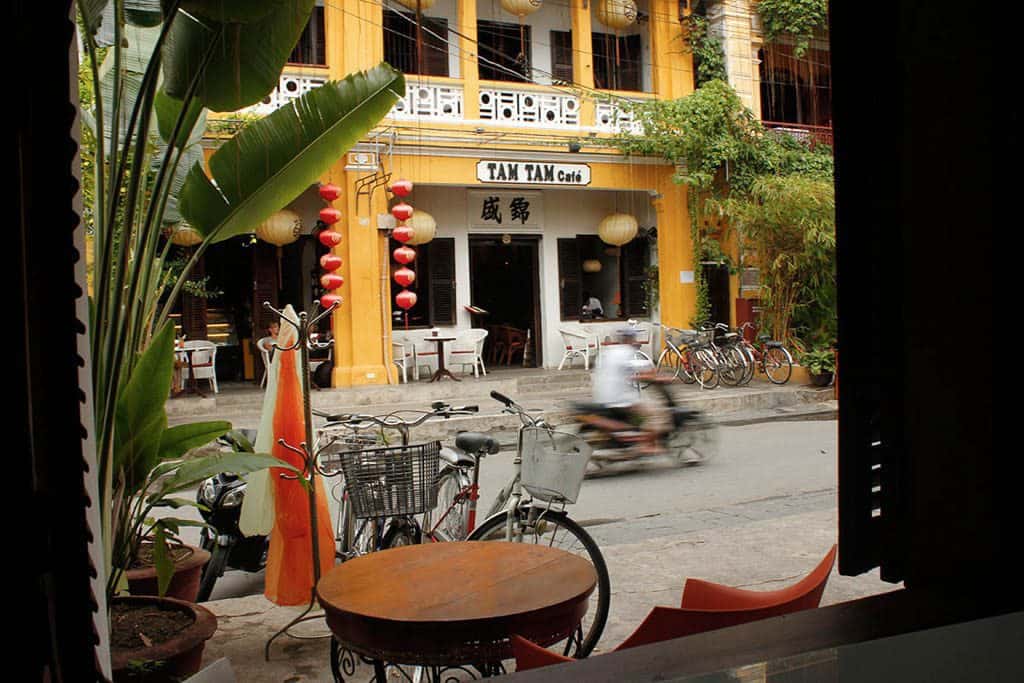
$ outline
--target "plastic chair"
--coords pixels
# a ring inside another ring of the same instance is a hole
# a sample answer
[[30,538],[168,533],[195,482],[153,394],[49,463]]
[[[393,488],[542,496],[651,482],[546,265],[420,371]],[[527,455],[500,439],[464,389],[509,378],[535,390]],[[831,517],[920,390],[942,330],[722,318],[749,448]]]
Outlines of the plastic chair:
[[488,334],[487,330],[474,328],[460,334],[451,345],[447,362],[453,365],[472,366],[474,377],[479,377],[480,373],[487,375],[482,356],[484,344]]
[[507,327],[505,331],[505,338],[503,347],[498,361],[500,364],[503,360],[506,366],[510,366],[514,355],[518,353],[523,354],[526,344],[526,331],[512,327]]
[[215,365],[215,360],[217,347],[213,342],[206,340],[194,340],[184,342],[184,349],[193,351],[191,355],[191,363],[193,375],[196,380],[205,379],[210,382],[214,393],[218,393]]
[[[754,591],[736,588],[697,579],[689,579],[685,582],[680,608],[655,606],[637,629],[613,651],[617,651],[652,643],[696,634],[817,607],[835,562],[837,546],[833,545],[818,565],[805,577],[789,587],[772,591]],[[512,645],[516,660],[516,670],[520,671],[574,660],[541,647],[514,634]]]
[[572,368],[576,356],[583,357],[585,368],[589,370],[591,357],[596,357],[599,347],[597,337],[579,328],[564,327],[559,329],[565,348],[565,352],[557,369],[562,370],[567,360]]
[[398,337],[393,339],[392,344],[393,362],[399,369],[401,373],[401,381],[408,384],[408,370],[413,368],[414,374],[416,373],[414,348],[413,344],[405,337]]
[[260,383],[261,387],[265,387],[271,362],[272,362],[274,337],[267,336],[260,339],[255,343],[260,352],[264,370]]

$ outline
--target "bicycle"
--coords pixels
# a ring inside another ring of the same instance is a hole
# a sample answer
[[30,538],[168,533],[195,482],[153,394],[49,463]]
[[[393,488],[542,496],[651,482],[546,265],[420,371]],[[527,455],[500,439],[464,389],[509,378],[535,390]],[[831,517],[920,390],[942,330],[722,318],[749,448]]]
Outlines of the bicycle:
[[[680,379],[687,384],[699,383],[702,388],[711,389],[715,388],[719,382],[716,362],[708,342],[701,339],[701,334],[658,324],[665,332],[665,346],[655,365],[655,375],[666,380]],[[645,387],[650,385],[646,382]]]
[[502,394],[492,390],[491,397],[505,405],[503,412],[516,415],[520,420],[514,464],[517,473],[497,495],[483,523],[475,527],[476,502],[479,498],[478,478],[481,457],[497,450],[494,441],[483,434],[460,434],[455,444],[477,455],[465,463],[447,465],[441,475],[437,521],[432,523],[434,512],[426,517],[424,537],[433,540],[507,541],[541,543],[586,557],[594,566],[598,581],[587,612],[576,635],[563,645],[563,653],[577,657],[588,656],[599,640],[607,619],[610,601],[610,580],[606,564],[597,544],[589,534],[565,513],[565,506],[576,501],[591,449],[578,435],[554,429],[543,420]]
[[782,385],[788,382],[791,376],[793,363],[792,356],[782,343],[771,339],[769,335],[761,335],[757,337],[758,345],[753,344],[746,340],[742,333],[748,328],[755,329],[751,322],[744,322],[738,330],[741,336],[741,344],[752,361],[752,366],[759,362],[761,370],[773,384]]
[[722,383],[728,386],[740,386],[749,381],[753,374],[751,365],[746,354],[740,347],[741,334],[733,331],[724,323],[703,323],[700,329],[709,336],[709,342],[716,359],[718,372]]

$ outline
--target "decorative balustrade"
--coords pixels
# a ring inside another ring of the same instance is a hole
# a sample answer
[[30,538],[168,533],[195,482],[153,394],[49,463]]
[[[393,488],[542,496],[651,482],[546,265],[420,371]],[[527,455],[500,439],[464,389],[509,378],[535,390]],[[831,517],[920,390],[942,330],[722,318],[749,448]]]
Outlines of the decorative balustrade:
[[578,128],[580,124],[580,101],[576,96],[536,91],[513,89],[481,88],[479,92],[479,115],[481,120],[549,128]]
[[778,134],[787,134],[799,140],[809,143],[811,147],[821,144],[833,146],[833,132],[831,126],[817,126],[784,122],[762,121],[764,127]]
[[261,114],[267,114],[327,82],[327,78],[323,76],[305,76],[289,74],[282,74],[277,87],[260,103],[247,108],[243,111]]
[[599,131],[612,133],[627,132],[635,134],[643,133],[643,128],[630,109],[617,102],[598,102],[595,107],[595,126]]
[[458,85],[407,82],[406,95],[398,100],[388,115],[395,119],[429,118],[449,120],[461,120],[463,116],[463,87]]

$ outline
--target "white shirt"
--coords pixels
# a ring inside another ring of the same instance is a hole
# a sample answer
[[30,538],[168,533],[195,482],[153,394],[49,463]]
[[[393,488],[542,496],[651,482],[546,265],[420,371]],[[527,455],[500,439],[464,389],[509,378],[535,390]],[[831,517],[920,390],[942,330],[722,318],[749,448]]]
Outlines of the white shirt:
[[594,373],[592,382],[594,402],[615,406],[629,406],[637,401],[637,389],[631,380],[636,371],[634,362],[635,350],[630,344],[614,344],[601,350],[599,361]]

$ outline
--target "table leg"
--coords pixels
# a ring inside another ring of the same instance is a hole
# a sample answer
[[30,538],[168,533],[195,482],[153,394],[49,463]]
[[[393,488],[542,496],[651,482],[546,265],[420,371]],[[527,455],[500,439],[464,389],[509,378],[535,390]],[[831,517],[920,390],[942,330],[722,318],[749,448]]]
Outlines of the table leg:
[[445,356],[443,348],[445,342],[440,342],[439,346],[438,369],[434,377],[431,381],[440,380],[441,378],[446,376],[457,382],[461,380],[454,376],[445,366]]

